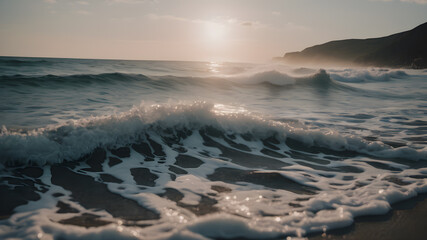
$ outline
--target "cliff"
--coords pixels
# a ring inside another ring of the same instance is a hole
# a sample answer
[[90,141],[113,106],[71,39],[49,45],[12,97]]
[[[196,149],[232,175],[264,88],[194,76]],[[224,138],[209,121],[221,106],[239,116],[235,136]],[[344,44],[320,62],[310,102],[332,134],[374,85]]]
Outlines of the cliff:
[[356,65],[365,66],[390,67],[415,68],[427,68],[427,22],[411,30],[380,38],[360,39],[353,39],[333,41],[307,48],[300,52],[291,52],[284,55],[283,60],[289,63],[298,64],[335,65],[339,65],[352,66]]

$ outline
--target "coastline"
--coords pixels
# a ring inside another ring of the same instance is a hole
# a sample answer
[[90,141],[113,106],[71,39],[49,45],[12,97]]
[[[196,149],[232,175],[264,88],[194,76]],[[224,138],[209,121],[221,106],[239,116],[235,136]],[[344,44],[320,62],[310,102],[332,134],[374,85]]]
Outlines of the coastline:
[[367,216],[357,217],[352,225],[345,228],[332,230],[323,234],[320,233],[307,236],[309,240],[314,240],[329,239],[334,240],[343,239],[350,240],[365,239],[363,240],[373,239],[377,240],[380,239],[397,240],[406,239],[419,240],[424,239],[427,235],[427,225],[426,221],[427,215],[427,193],[422,193],[415,197],[392,205],[392,210],[385,215]]

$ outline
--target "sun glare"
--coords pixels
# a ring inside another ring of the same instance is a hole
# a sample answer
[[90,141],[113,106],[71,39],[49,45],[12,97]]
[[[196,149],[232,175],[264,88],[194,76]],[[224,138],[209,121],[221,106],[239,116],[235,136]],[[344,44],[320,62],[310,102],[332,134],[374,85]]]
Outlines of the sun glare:
[[221,24],[213,22],[207,22],[205,25],[205,35],[208,41],[212,44],[218,45],[224,41],[225,40],[225,36],[226,30],[225,26]]

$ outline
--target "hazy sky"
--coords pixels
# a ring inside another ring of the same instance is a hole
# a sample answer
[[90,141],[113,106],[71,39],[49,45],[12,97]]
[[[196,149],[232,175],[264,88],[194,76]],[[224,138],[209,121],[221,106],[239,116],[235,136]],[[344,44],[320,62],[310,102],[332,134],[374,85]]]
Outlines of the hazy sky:
[[377,37],[411,29],[427,21],[427,0],[232,0],[81,0],[0,0],[0,56],[30,56],[95,58],[170,60],[245,61],[265,61],[289,51],[299,51],[309,46],[336,39]]

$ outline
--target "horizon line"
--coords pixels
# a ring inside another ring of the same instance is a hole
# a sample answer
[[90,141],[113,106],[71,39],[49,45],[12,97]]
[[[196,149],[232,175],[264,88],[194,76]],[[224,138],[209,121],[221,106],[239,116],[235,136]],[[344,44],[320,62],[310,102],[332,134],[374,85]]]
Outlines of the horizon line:
[[[149,61],[170,62],[192,62],[213,63],[211,62],[219,63],[217,62],[226,63],[261,63],[262,61],[257,62],[253,61],[234,61],[226,60],[228,61],[210,60],[184,60],[162,59],[136,59],[114,58],[108,58],[78,57],[63,57],[41,56],[31,56],[9,55],[0,55],[0,58],[37,58],[58,59],[65,59],[86,60],[95,60],[116,61]],[[275,58],[276,57],[272,57],[271,59]]]

